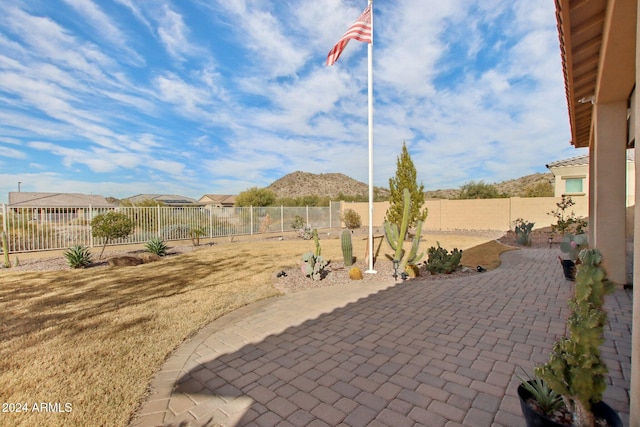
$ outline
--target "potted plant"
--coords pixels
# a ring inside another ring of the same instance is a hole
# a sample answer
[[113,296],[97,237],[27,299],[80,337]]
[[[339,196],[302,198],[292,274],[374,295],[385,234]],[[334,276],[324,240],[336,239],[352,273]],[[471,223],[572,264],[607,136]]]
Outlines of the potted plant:
[[[567,320],[568,335],[559,338],[554,344],[548,362],[534,369],[535,376],[548,386],[550,390],[560,395],[566,409],[571,415],[573,426],[580,427],[594,427],[596,418],[604,419],[609,427],[622,426],[622,421],[618,414],[601,400],[606,387],[606,378],[607,368],[601,357],[599,347],[604,342],[603,331],[607,317],[603,307],[605,295],[613,291],[613,286],[606,278],[606,274],[601,265],[602,257],[598,249],[584,249],[579,254],[580,263],[577,269],[574,297],[569,300],[570,314]],[[518,392],[522,402],[532,395],[526,393],[526,386],[520,385]],[[527,424],[531,426],[554,426],[563,424],[551,422],[547,424],[548,417],[543,416],[544,423]]]
[[561,251],[566,254],[565,258],[559,257],[563,270],[565,278],[572,281],[575,279],[575,267],[578,260],[578,255],[582,249],[586,249],[588,242],[587,234],[573,234],[569,233],[564,235],[562,242],[560,244]]

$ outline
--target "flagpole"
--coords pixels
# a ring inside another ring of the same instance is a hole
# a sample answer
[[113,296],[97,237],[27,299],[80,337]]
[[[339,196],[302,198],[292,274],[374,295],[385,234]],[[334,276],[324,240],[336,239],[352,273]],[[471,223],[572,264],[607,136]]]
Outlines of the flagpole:
[[378,273],[374,269],[374,255],[373,250],[374,246],[373,237],[373,216],[374,212],[373,203],[374,194],[373,187],[373,65],[373,31],[374,33],[373,24],[374,16],[372,4],[373,0],[368,0],[368,3],[371,8],[370,14],[371,24],[371,43],[368,44],[368,149],[369,171],[369,223],[368,249],[369,257],[369,269],[364,272],[374,274]]

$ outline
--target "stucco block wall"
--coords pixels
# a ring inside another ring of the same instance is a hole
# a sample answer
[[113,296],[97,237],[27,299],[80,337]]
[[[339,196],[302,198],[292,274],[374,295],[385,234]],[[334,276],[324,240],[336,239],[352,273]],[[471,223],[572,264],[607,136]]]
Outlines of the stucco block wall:
[[[557,209],[556,203],[561,201],[560,197],[547,197],[543,198],[511,198],[489,199],[459,200],[427,200],[424,205],[428,210],[428,216],[423,227],[428,230],[509,230],[516,219],[521,218],[529,222],[535,222],[535,228],[547,227],[557,221],[547,213]],[[360,215],[365,228],[368,224],[368,203],[341,203],[341,210],[352,209]],[[574,212],[577,216],[588,217],[588,198],[578,196],[571,199],[576,203],[566,213]],[[386,212],[389,206],[389,202],[375,202],[374,207],[373,226],[382,226]]]

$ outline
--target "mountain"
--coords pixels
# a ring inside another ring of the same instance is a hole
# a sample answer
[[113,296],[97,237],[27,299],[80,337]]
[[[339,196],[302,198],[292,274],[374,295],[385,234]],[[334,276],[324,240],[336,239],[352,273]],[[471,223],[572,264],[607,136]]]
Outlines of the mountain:
[[[506,194],[511,197],[520,197],[524,196],[527,189],[532,186],[543,183],[548,183],[553,179],[553,175],[550,173],[537,173],[522,177],[493,184],[499,193]],[[425,194],[426,198],[456,199],[460,193],[460,189],[443,189],[445,190],[426,191]]]
[[[339,195],[368,197],[368,184],[356,180],[340,173],[334,173],[316,174],[297,171],[286,175],[272,183],[267,188],[275,193],[278,198],[295,198],[315,195],[323,197],[328,196],[335,201]],[[550,181],[554,176],[550,173],[538,173],[493,184],[499,192],[514,197],[523,196],[527,188],[533,185]],[[443,189],[445,190],[425,191],[426,198],[435,198],[452,199],[458,197],[460,189]],[[381,187],[375,187],[373,191],[383,199],[387,199],[389,195],[389,190]]]
[[[275,193],[278,198],[295,198],[315,195],[323,197],[327,196],[335,200],[341,195],[368,197],[368,184],[363,183],[340,173],[334,173],[316,174],[297,171],[286,175],[272,183],[267,188]],[[383,198],[388,198],[389,194],[389,190],[378,187],[374,187],[374,193],[379,194]]]

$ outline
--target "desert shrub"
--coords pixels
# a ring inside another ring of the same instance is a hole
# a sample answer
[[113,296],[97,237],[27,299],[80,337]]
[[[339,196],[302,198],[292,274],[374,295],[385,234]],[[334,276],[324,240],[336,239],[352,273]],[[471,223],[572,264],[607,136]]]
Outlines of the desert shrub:
[[91,221],[92,233],[95,238],[104,239],[102,250],[98,258],[102,258],[101,257],[107,244],[111,241],[129,236],[133,231],[134,227],[134,223],[127,215],[117,212],[112,211],[98,215]]
[[63,254],[67,261],[67,264],[72,268],[83,268],[91,264],[91,253],[88,247],[80,245],[75,245],[65,250]]
[[160,235],[167,240],[187,239],[191,237],[191,232],[192,228],[188,225],[182,224],[172,224],[174,225],[169,225],[163,228]]
[[259,232],[263,234],[269,232],[273,222],[269,214],[266,214],[262,220],[261,221],[260,225]]
[[460,263],[462,255],[462,251],[455,248],[450,252],[446,249],[440,246],[439,242],[437,242],[437,247],[430,247],[428,250],[428,258],[426,262],[426,269],[433,274],[438,273],[444,273],[448,274],[451,273],[457,269]]
[[576,216],[575,211],[568,212],[569,208],[575,204],[571,197],[563,195],[561,201],[556,204],[557,208],[547,214],[557,219],[556,220],[556,224],[552,224],[552,231],[557,232],[563,236],[568,233],[576,234],[581,234],[585,232],[584,229],[588,226],[588,221],[584,218]]
[[345,225],[348,229],[352,230],[361,227],[362,223],[361,216],[357,212],[352,209],[346,209],[341,216],[341,220]]
[[291,225],[291,228],[297,231],[303,229],[305,226],[305,221],[303,217],[299,215],[294,216],[294,220]]
[[156,237],[147,242],[145,246],[147,252],[149,252],[159,256],[164,256],[167,254],[168,248],[163,239]]

